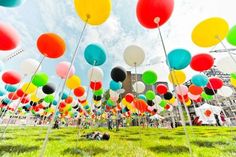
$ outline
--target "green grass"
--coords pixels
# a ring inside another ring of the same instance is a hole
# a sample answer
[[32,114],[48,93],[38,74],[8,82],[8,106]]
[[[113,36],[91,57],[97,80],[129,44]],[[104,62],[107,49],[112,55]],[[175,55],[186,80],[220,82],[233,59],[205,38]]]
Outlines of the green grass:
[[[166,129],[133,127],[121,129],[119,132],[114,131],[110,132],[105,128],[80,130],[80,135],[93,131],[109,132],[112,138],[108,141],[91,141],[81,138],[77,141],[77,134],[78,130],[75,128],[62,128],[58,130],[52,130],[46,152],[44,156],[51,157],[58,157],[63,156],[67,157],[76,156],[76,157],[80,156],[117,157],[115,156],[124,157],[189,157],[189,151],[182,126],[174,130]],[[232,129],[224,127],[193,127],[191,128],[187,127],[190,137],[192,150],[195,157],[232,157],[236,156],[236,132],[236,128],[232,130]],[[46,132],[46,128],[32,127],[21,128],[19,127],[12,127],[7,130],[6,138],[0,142],[0,156],[7,157],[32,157],[39,156],[40,151]]]

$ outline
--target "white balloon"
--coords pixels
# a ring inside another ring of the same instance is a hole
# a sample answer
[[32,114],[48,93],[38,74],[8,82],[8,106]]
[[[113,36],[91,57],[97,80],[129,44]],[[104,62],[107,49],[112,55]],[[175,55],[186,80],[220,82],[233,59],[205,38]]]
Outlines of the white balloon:
[[103,78],[104,74],[102,69],[98,67],[95,67],[91,68],[88,72],[88,79],[92,81],[93,82],[99,82],[103,80]]
[[78,96],[78,100],[83,101],[85,101],[87,97],[87,93],[85,91],[85,94],[83,96],[79,97]]
[[159,104],[162,100],[160,96],[156,95],[154,101],[155,104],[159,105]]
[[143,82],[139,81],[138,81],[134,83],[133,86],[134,91],[139,94],[144,92],[146,87],[145,88],[145,84]]
[[42,99],[45,97],[47,96],[45,95],[47,94],[43,93],[42,88],[41,86],[36,92],[36,94],[35,94],[37,98]]
[[117,92],[110,89],[109,91],[110,97],[114,97],[113,98],[119,97],[119,93],[117,93]]
[[132,46],[128,46],[125,50],[123,56],[126,63],[127,65],[128,63],[128,65],[133,67],[138,66],[142,64],[145,58],[145,54],[143,49],[138,46],[134,45],[130,45]]
[[220,89],[219,89],[217,93],[218,93],[218,95],[225,97],[229,97],[233,94],[233,90],[229,87],[228,86],[224,86]]
[[201,96],[199,95],[194,95],[189,92],[188,93],[188,97],[192,100],[196,100]]
[[221,72],[226,73],[231,73],[236,72],[236,63],[235,64],[234,60],[236,61],[236,57],[232,57],[235,59],[233,60],[231,57],[227,56],[229,57],[225,57],[219,60],[216,65],[217,65],[218,68]]
[[[29,58],[25,60],[21,63],[20,67],[24,75],[30,75],[34,74],[34,73],[37,69],[40,64],[37,60]],[[39,72],[41,69],[41,65],[38,70]]]

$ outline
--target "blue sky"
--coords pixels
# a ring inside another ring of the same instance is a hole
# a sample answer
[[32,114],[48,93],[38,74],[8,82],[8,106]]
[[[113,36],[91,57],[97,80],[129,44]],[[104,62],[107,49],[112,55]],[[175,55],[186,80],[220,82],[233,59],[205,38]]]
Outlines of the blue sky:
[[[103,44],[107,51],[107,62],[101,67],[105,72],[104,83],[106,88],[110,79],[110,70],[117,65],[121,65],[127,68],[128,71],[132,69],[125,65],[122,54],[126,47],[132,44],[136,44],[142,47],[146,54],[145,63],[138,70],[140,73],[147,69],[154,69],[157,73],[159,77],[159,81],[163,81],[167,80],[168,69],[162,62],[151,66],[144,66],[150,64],[150,60],[154,58],[159,58],[159,60],[164,61],[163,52],[160,42],[157,30],[148,30],[142,27],[138,22],[136,16],[136,8],[137,0],[112,0],[113,7],[111,16],[103,25],[95,27],[93,26],[88,26],[84,35],[75,64],[76,72],[81,78],[83,85],[88,85],[87,71],[91,67],[86,62],[83,56],[84,48],[89,44],[94,42]],[[83,26],[83,23],[77,15],[74,8],[73,0],[27,0],[22,6],[15,8],[6,8],[0,7],[0,20],[9,23],[15,27],[20,34],[22,42],[20,48],[24,49],[23,53],[6,62],[6,68],[19,70],[20,61],[30,57],[38,60],[42,57],[36,47],[36,41],[39,35],[46,32],[53,32],[58,34],[66,40],[67,48],[66,54],[62,58],[54,60],[50,59],[46,59],[42,67],[42,71],[47,72],[53,81],[58,81],[55,71],[55,66],[59,61],[70,61]],[[219,45],[210,49],[203,49],[194,45],[191,40],[191,32],[194,26],[203,19],[215,16],[219,16],[225,18],[232,27],[235,24],[236,14],[233,14],[236,4],[235,0],[203,0],[199,1],[195,0],[175,0],[175,8],[172,16],[168,22],[161,28],[162,30],[168,52],[175,48],[186,48],[193,54],[201,52],[206,52],[212,49],[223,48]],[[1,52],[0,58],[2,59],[13,52]],[[185,71],[189,74],[188,77],[189,79],[193,73],[188,67]],[[226,47],[232,47],[228,45]]]

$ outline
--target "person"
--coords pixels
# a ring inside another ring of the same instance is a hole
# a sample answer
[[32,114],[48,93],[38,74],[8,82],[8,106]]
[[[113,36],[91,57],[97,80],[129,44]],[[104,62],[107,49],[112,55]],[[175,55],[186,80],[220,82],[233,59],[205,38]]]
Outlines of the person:
[[109,140],[110,139],[110,135],[107,133],[102,134],[101,132],[92,132],[85,135],[82,135],[82,137],[85,137],[90,140]]
[[225,126],[226,124],[226,120],[224,115],[222,111],[220,114],[220,117],[222,122],[222,126]]
[[53,129],[59,129],[59,123],[57,119],[54,124]]
[[112,124],[113,126],[112,121],[112,114],[110,113],[108,113],[108,129],[111,130],[112,130]]
[[217,126],[221,126],[219,119],[219,116],[216,114],[214,114],[217,124]]

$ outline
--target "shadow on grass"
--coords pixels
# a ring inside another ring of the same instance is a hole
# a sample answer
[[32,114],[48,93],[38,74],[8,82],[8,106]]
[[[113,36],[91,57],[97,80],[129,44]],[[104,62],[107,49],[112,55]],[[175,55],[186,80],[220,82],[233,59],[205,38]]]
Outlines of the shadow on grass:
[[67,155],[65,154],[72,155],[76,155],[89,156],[87,155],[91,156],[94,156],[99,154],[103,154],[107,152],[108,152],[108,150],[97,147],[86,147],[84,148],[77,148],[79,149],[73,148],[68,148],[63,151],[63,155]]
[[199,147],[203,147],[214,148],[216,144],[217,145],[228,145],[228,143],[227,142],[219,141],[195,141],[191,142],[195,145],[197,145]]
[[186,151],[186,154],[189,150],[187,147],[183,146],[176,146],[169,145],[165,146],[157,146],[148,148],[153,152],[158,153],[185,153]]
[[165,140],[170,140],[174,139],[174,138],[167,136],[160,136],[160,138],[158,139]]
[[[55,138],[49,137],[49,141],[58,141],[62,139],[60,138]],[[44,138],[37,138],[34,140],[39,141],[44,141],[46,139]]]
[[17,145],[1,145],[0,148],[0,156],[2,156],[7,153],[12,153],[16,154],[15,153],[17,154],[29,152],[34,151],[39,149],[39,147],[37,146],[33,146]]
[[185,135],[185,133],[183,132],[176,132],[175,135]]

